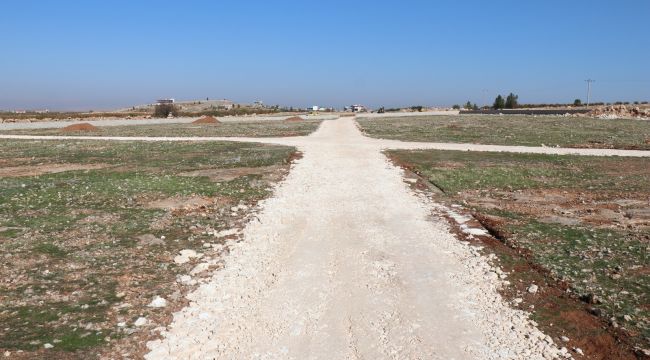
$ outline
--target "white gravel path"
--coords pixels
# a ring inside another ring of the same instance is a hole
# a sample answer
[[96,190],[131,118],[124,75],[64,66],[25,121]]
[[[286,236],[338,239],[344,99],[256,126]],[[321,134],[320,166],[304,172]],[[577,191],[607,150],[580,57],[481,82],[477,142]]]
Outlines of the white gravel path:
[[363,137],[351,119],[324,122],[320,129],[309,137],[284,139],[256,139],[260,141],[297,146],[304,154],[275,192],[275,196],[263,202],[258,218],[245,228],[243,241],[234,245],[225,261],[225,266],[188,296],[190,305],[176,314],[160,340],[150,342],[147,359],[385,359],[539,359],[559,352],[545,336],[530,324],[525,313],[510,308],[496,291],[500,284],[485,258],[467,244],[457,241],[441,218],[430,218],[434,205],[415,195],[402,180],[402,171],[390,164],[381,153],[381,142]]

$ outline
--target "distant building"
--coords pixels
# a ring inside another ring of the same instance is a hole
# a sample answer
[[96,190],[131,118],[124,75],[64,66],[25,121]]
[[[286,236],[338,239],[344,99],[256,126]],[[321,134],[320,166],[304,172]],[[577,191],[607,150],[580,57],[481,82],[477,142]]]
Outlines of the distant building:
[[159,105],[164,104],[173,104],[175,103],[175,99],[171,98],[167,98],[169,99],[160,99],[155,102]]
[[211,101],[210,103],[215,105],[217,108],[221,109],[230,110],[234,108],[235,106],[234,102],[230,100],[224,99],[220,100]]
[[347,106],[343,109],[346,111],[355,112],[353,113],[367,112],[368,110],[364,105],[356,104],[355,105]]

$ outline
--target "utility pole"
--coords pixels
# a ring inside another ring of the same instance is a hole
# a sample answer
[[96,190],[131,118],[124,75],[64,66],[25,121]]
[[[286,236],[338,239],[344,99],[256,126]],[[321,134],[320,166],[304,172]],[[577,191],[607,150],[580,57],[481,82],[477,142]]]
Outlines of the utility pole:
[[487,102],[487,95],[488,91],[487,89],[483,89],[482,92],[482,100],[483,104],[482,104],[481,108],[484,106],[489,106],[489,104]]
[[591,84],[596,80],[588,79],[584,81],[587,82],[588,86],[587,102],[587,106],[588,108],[590,103],[591,89]]

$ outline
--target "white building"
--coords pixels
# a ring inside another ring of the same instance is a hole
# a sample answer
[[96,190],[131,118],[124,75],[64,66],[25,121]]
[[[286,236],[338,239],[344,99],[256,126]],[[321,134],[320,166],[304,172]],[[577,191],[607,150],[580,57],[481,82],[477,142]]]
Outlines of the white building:
[[345,111],[350,111],[356,113],[363,112],[367,112],[368,110],[364,105],[356,104],[354,105],[353,105],[345,107]]

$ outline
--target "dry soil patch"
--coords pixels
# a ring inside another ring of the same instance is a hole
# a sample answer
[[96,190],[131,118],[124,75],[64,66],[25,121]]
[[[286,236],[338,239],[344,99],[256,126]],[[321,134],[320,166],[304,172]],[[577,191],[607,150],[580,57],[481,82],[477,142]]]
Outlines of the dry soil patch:
[[42,165],[31,165],[11,167],[0,168],[0,177],[12,177],[35,176],[44,175],[42,174],[59,173],[68,171],[91,170],[102,169],[111,166],[108,164],[44,164]]

